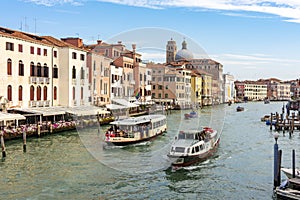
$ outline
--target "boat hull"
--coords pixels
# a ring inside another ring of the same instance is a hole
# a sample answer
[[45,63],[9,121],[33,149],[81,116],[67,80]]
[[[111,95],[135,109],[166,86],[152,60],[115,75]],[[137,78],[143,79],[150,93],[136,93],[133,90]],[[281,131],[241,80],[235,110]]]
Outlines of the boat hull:
[[197,163],[202,162],[206,160],[213,155],[216,151],[218,146],[219,146],[220,138],[218,138],[214,146],[208,151],[199,155],[187,156],[181,156],[177,158],[176,157],[172,157],[177,159],[173,162],[172,162],[171,166],[173,170],[176,170],[180,168],[190,166]]
[[144,138],[137,140],[125,141],[121,140],[123,141],[120,140],[120,141],[115,140],[117,141],[106,141],[107,144],[113,146],[113,145],[118,146],[123,146],[136,144],[148,141],[150,141],[161,135],[165,132],[167,131],[163,131],[151,137]]

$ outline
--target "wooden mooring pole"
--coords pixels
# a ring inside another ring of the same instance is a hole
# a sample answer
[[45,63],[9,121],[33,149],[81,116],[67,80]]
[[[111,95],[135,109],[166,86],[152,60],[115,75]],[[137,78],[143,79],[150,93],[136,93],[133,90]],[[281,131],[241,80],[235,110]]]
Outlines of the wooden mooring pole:
[[23,152],[26,152],[26,132],[27,131],[23,130]]
[[3,132],[1,130],[0,135],[1,139],[0,137],[1,142],[2,154],[2,159],[5,159],[6,155],[6,150],[4,140]]
[[279,162],[278,156],[279,152],[278,154],[278,149],[277,138],[275,138],[276,141],[274,145],[274,184],[273,182],[274,186],[274,190],[277,187],[279,182],[278,181],[278,160]]
[[293,148],[292,153],[292,177],[295,178],[295,151]]
[[270,130],[272,130],[272,124],[273,118],[273,114],[271,112],[270,117]]

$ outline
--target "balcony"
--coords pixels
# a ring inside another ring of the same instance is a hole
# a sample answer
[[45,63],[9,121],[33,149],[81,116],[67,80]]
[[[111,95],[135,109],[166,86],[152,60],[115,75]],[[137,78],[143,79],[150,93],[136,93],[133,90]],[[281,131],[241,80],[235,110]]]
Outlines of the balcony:
[[111,86],[111,87],[122,88],[121,82],[119,79],[118,81],[114,80],[114,81]]
[[37,107],[43,107],[44,105],[44,101],[37,101],[36,104]]
[[84,100],[80,100],[80,104],[81,106],[85,105],[85,104]]
[[29,84],[33,84],[37,83],[37,77],[29,77]]
[[29,107],[36,107],[37,106],[37,102],[35,101],[29,101]]
[[45,107],[49,107],[50,105],[50,100],[46,100],[45,102],[44,100],[44,105]]
[[50,79],[47,77],[44,78],[44,83],[47,84],[49,84],[50,83]]
[[135,80],[131,80],[130,83],[130,84],[135,85]]
[[44,77],[37,77],[37,83],[42,84],[44,84]]
[[82,87],[85,83],[85,79],[81,79],[80,81],[80,85],[82,85]]
[[72,85],[76,85],[77,84],[77,80],[76,79],[72,79]]
[[76,106],[77,105],[77,101],[75,100],[73,100],[72,104],[73,102],[73,106]]

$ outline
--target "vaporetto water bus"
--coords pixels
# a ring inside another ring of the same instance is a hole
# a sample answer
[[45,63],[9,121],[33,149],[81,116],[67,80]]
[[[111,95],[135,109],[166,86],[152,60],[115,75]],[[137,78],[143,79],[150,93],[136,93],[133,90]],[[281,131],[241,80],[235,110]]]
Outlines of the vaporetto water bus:
[[115,121],[110,123],[111,127],[106,131],[105,136],[105,142],[110,145],[112,144],[114,145],[121,146],[138,143],[151,140],[162,134],[167,131],[167,121],[165,115],[157,114],[151,115],[142,115],[144,116],[126,118],[122,120]]

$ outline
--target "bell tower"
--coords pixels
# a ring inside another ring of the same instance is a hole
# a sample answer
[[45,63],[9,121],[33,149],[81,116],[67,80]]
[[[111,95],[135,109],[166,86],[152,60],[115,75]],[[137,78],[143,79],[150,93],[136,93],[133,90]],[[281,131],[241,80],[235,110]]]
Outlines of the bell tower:
[[175,57],[177,50],[177,46],[175,41],[171,38],[172,39],[168,41],[166,47],[166,63],[174,62],[175,61]]

